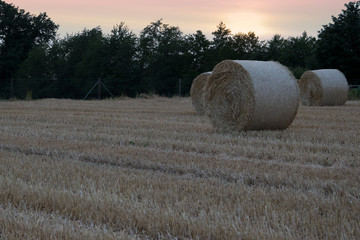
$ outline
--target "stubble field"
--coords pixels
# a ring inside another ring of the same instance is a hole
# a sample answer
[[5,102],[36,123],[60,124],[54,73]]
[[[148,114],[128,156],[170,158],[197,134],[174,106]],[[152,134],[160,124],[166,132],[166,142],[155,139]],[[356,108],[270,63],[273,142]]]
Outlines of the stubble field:
[[50,99],[34,101],[0,101],[0,239],[360,239],[360,101],[348,101],[345,106],[333,107],[300,107],[294,122],[288,129],[281,131],[249,131],[234,135],[215,133],[206,117],[197,115],[193,109],[190,98],[164,98],[156,97],[148,99],[124,99],[93,101],[60,100]]

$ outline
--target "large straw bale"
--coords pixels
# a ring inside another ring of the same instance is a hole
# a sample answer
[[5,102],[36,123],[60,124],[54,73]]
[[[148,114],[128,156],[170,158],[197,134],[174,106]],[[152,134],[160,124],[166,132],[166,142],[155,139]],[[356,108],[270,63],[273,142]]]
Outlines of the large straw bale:
[[203,115],[205,114],[204,97],[204,89],[209,76],[211,75],[211,72],[204,72],[206,73],[202,73],[195,78],[193,82],[191,87],[190,94],[193,106],[198,114]]
[[215,66],[209,78],[205,87],[205,101],[206,113],[216,130],[223,132],[231,132],[245,130],[284,129],[288,127],[292,122],[297,112],[299,104],[299,89],[295,78],[289,70],[278,62],[269,61],[229,60],[225,60]]
[[318,70],[314,70],[306,71],[301,77],[299,83],[300,92],[301,100],[302,104],[308,106],[320,106],[324,105],[329,106],[340,105],[344,105],[347,100],[348,96],[348,84],[346,78],[343,73],[336,69],[322,69]]

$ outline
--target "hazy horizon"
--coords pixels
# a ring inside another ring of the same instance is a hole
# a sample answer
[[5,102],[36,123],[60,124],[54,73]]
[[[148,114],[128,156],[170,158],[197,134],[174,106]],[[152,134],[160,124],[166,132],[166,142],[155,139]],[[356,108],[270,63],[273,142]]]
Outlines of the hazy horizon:
[[337,16],[345,9],[344,4],[351,1],[339,0],[322,0],[316,1],[305,0],[301,1],[291,0],[278,0],[274,1],[258,0],[231,0],[219,2],[214,0],[177,0],[169,1],[161,0],[147,1],[143,0],[133,1],[118,1],[114,0],[90,1],[81,0],[77,1],[67,0],[56,0],[52,1],[46,0],[6,0],[5,2],[10,3],[32,14],[46,13],[59,27],[58,33],[60,37],[73,34],[100,26],[104,34],[108,34],[114,26],[122,22],[137,35],[152,22],[163,19],[163,23],[179,27],[184,34],[193,34],[200,29],[207,37],[212,38],[211,33],[216,30],[218,25],[222,20],[234,35],[239,32],[246,33],[252,31],[262,40],[268,40],[277,33],[286,38],[290,36],[299,36],[305,31],[311,36],[317,37],[318,33],[322,28],[322,26],[332,22],[331,16]]

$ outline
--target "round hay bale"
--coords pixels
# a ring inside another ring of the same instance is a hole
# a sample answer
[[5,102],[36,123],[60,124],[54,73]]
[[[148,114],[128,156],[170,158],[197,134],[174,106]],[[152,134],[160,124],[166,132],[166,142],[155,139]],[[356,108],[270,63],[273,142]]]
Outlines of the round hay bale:
[[211,72],[206,72],[197,76],[193,81],[190,91],[190,95],[192,102],[193,105],[195,109],[198,114],[203,115],[205,114],[204,97],[204,89],[209,76],[211,75]]
[[336,69],[322,69],[318,70],[306,71],[301,77],[299,83],[300,92],[301,100],[302,104],[308,106],[322,106],[324,105],[329,106],[340,105],[344,105],[347,100],[348,96],[348,84],[346,78],[343,73]]
[[206,113],[216,130],[224,132],[231,132],[245,130],[285,129],[291,124],[297,112],[299,104],[299,89],[295,78],[289,70],[278,62],[269,61],[225,60],[215,66],[211,74],[205,87],[205,101]]

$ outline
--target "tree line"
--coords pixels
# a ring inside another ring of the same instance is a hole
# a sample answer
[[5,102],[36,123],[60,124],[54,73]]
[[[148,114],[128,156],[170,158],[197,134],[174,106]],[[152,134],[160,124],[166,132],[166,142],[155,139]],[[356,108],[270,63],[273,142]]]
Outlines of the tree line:
[[[193,79],[200,73],[210,71],[216,64],[225,59],[274,60],[288,67],[298,79],[305,70],[323,68],[336,68],[344,72],[350,84],[355,84],[360,75],[360,1],[349,2],[337,17],[332,17],[333,22],[323,26],[316,39],[304,32],[300,36],[285,38],[278,34],[266,41],[261,41],[254,32],[242,33],[234,33],[221,21],[212,34],[213,38],[209,40],[200,29],[192,34],[183,34],[179,27],[166,24],[162,19],[152,22],[142,30],[138,37],[122,22],[115,26],[109,34],[104,34],[99,26],[60,38],[56,35],[58,27],[44,12],[36,16],[5,2],[0,0],[0,98],[10,98],[12,93],[19,98],[25,98],[24,90],[32,90],[32,98],[45,98],[50,97],[79,99],[83,97],[99,78],[115,96],[124,95],[133,97],[138,94],[150,92],[165,96],[171,96],[178,93],[179,79],[182,79],[182,93],[188,93]],[[22,91],[11,93],[14,84],[22,86]]]

